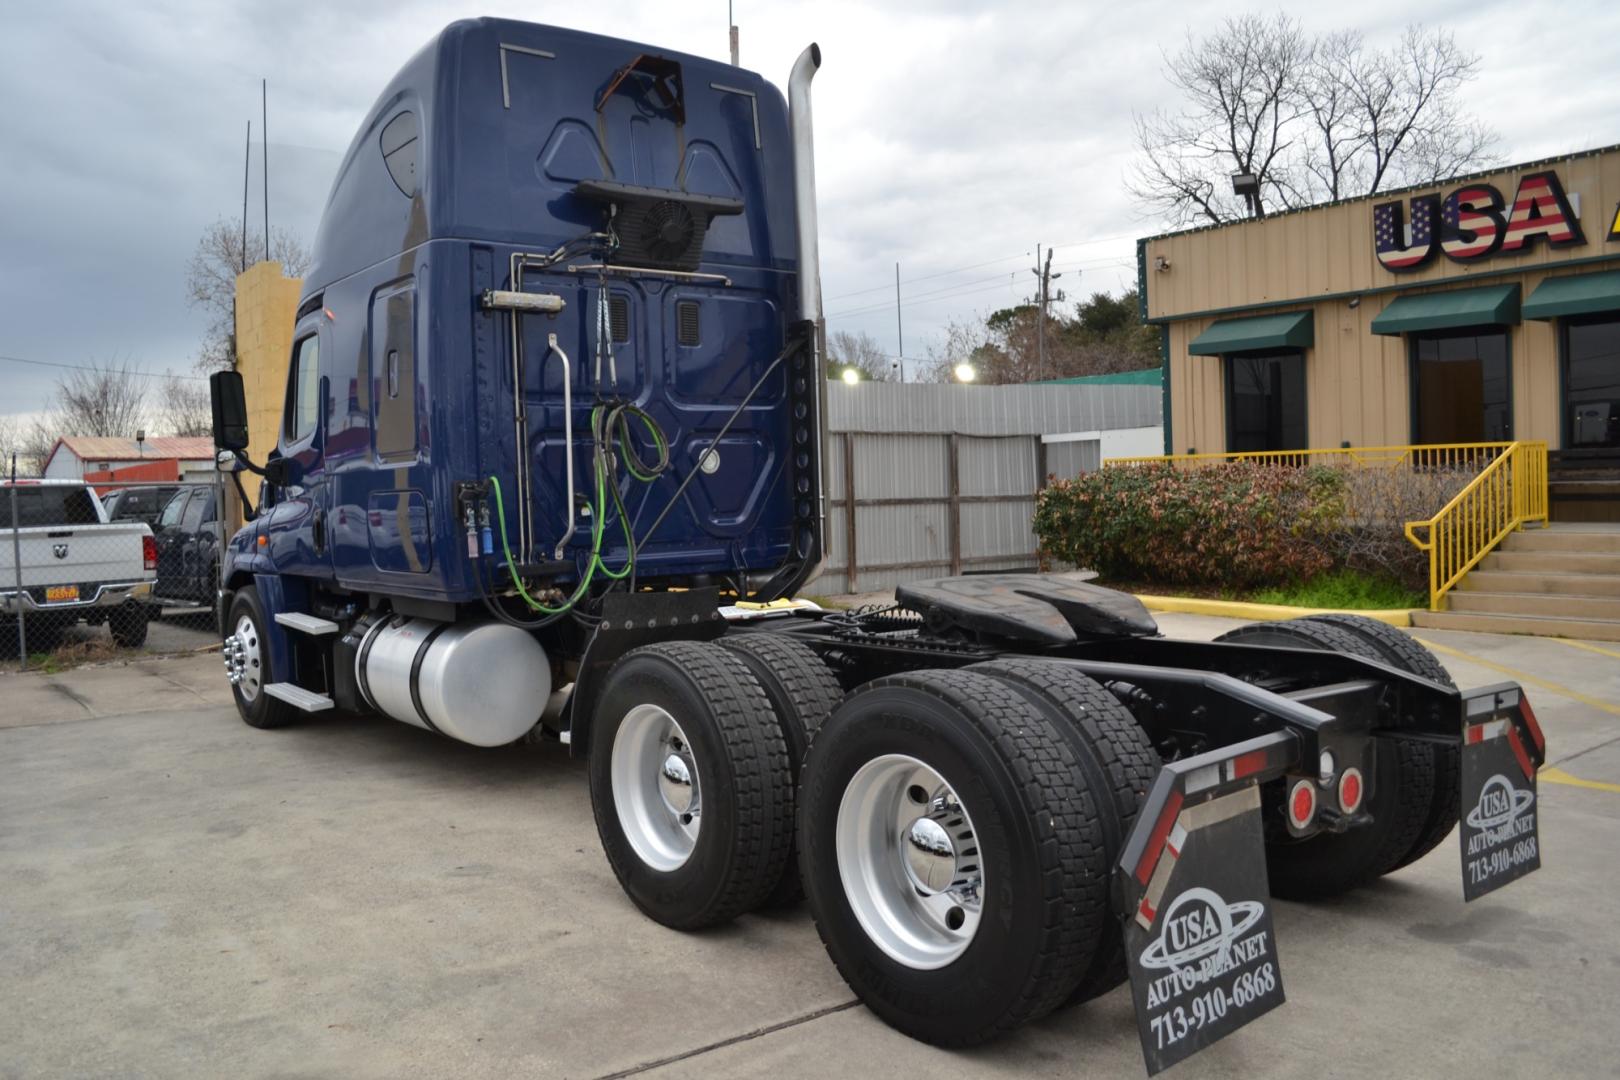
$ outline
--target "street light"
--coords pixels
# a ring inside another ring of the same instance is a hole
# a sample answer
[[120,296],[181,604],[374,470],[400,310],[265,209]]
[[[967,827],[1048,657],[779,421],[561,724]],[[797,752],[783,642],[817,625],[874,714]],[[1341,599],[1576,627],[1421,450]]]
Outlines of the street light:
[[842,380],[849,385],[856,385],[861,379],[861,373],[859,369],[852,365],[844,368],[841,374]]
[[976,378],[976,370],[969,362],[963,362],[956,365],[954,372],[956,378],[959,382],[966,383],[972,383]]

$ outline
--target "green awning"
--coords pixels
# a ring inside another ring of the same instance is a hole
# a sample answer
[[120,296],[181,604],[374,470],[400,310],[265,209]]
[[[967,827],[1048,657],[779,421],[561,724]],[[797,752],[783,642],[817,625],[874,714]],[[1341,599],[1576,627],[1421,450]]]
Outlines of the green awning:
[[1620,310],[1620,270],[1546,279],[1534,290],[1524,305],[1523,315],[1526,319],[1549,320],[1554,318]]
[[1376,334],[1395,335],[1410,332],[1478,326],[1509,325],[1520,322],[1520,285],[1512,284],[1397,297],[1371,322],[1371,330]]
[[1313,311],[1306,311],[1217,321],[1190,343],[1189,352],[1194,355],[1219,355],[1268,349],[1292,348],[1305,349],[1314,345]]

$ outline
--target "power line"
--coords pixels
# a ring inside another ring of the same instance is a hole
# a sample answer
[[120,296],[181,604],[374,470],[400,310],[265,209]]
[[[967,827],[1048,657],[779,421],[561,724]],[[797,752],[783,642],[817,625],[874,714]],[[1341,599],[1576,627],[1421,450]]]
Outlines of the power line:
[[[80,365],[32,359],[6,355],[0,355],[0,361],[36,366],[95,372],[103,372],[110,369],[84,365]],[[132,370],[126,367],[126,371],[144,378],[171,377],[207,381],[208,376],[178,374],[170,372],[163,376],[137,368]]]
[[[908,280],[908,285],[987,266],[1028,256],[1029,252],[1025,251],[982,262],[941,271]],[[827,297],[827,301],[831,301],[890,289],[890,283]]]

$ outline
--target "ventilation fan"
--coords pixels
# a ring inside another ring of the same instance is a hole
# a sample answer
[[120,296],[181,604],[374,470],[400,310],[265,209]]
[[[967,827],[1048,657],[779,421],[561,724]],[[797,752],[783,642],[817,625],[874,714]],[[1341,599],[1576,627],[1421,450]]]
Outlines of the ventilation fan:
[[741,214],[745,204],[739,199],[690,193],[672,189],[655,188],[604,180],[582,181],[574,188],[574,194],[612,208],[611,222],[620,244],[615,260],[623,265],[696,272],[702,260],[704,237],[714,216]]
[[640,223],[637,244],[651,259],[660,263],[683,263],[694,241],[700,238],[701,231],[692,211],[682,204],[668,200],[662,200],[649,205]]

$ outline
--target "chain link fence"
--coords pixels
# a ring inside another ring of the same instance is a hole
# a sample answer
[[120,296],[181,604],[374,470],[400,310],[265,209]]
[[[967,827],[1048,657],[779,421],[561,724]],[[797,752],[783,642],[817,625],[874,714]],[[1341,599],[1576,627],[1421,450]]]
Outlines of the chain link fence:
[[221,510],[227,506],[221,481],[128,484],[6,477],[0,489],[0,670],[48,670],[142,652],[164,652],[203,645],[214,637],[211,609],[225,533]]

